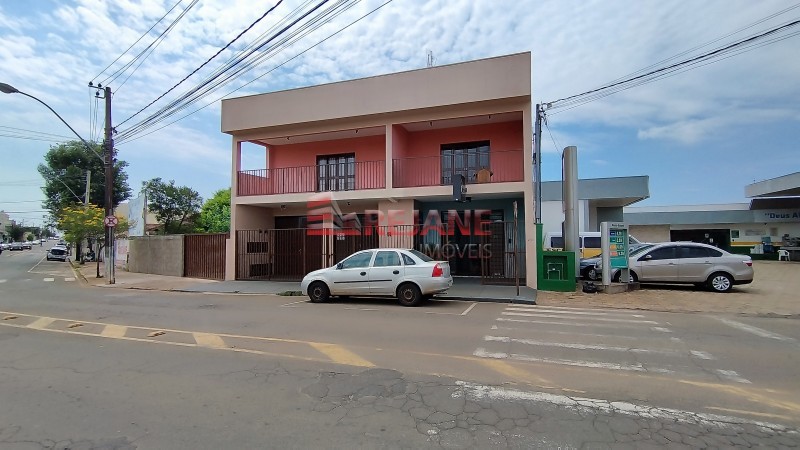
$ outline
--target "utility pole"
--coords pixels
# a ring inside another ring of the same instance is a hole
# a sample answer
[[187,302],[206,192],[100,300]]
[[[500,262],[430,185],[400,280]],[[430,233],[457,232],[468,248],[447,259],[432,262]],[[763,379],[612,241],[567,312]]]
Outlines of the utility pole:
[[[104,87],[105,111],[105,134],[104,145],[105,149],[104,153],[105,161],[105,218],[113,217],[113,174],[114,154],[113,134],[111,111],[112,94],[109,86]],[[107,280],[107,284],[115,284],[114,257],[114,227],[106,221],[105,234],[105,238],[106,248],[104,261],[105,275]]]
[[540,104],[536,104],[534,138],[534,151],[533,155],[534,171],[535,210],[535,223],[541,223],[541,198],[541,151],[542,129],[542,120],[544,116],[544,112]]
[[86,184],[84,201],[84,205],[87,206],[89,205],[90,188],[91,172],[92,171],[88,170],[86,172]]

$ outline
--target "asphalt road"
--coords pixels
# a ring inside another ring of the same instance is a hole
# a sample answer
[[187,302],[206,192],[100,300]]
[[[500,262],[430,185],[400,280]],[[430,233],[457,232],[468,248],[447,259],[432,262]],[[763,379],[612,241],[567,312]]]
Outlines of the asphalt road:
[[762,444],[774,447],[800,446],[800,329],[794,319],[765,318],[564,307],[543,307],[467,302],[431,302],[419,308],[404,308],[383,300],[356,300],[317,305],[298,297],[187,294],[83,287],[66,263],[43,261],[44,247],[26,252],[2,252],[0,265],[0,448],[488,448],[594,448],[636,446],[738,447]]

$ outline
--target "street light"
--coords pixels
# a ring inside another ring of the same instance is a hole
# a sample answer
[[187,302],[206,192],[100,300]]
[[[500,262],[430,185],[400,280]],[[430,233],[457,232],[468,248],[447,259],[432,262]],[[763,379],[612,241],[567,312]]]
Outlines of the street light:
[[[113,145],[107,145],[107,157],[105,158],[93,149],[84,138],[83,138],[51,107],[41,100],[31,95],[21,91],[6,83],[0,83],[0,92],[7,94],[20,94],[35,100],[45,106],[63,122],[80,140],[88,149],[104,162],[106,177],[106,204],[105,206],[106,216],[113,215],[113,208],[112,204],[113,198],[109,195],[112,191],[113,183],[113,162],[112,151]],[[107,284],[114,284],[113,249],[109,247],[113,241],[113,233],[107,225],[106,239],[107,255],[106,262]],[[107,94],[111,94],[107,87]],[[107,266],[111,263],[111,267]]]

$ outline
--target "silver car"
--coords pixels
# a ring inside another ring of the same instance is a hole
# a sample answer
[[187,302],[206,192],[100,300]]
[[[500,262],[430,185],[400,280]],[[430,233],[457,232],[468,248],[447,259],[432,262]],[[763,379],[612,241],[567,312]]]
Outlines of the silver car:
[[315,303],[327,301],[332,296],[371,296],[394,297],[404,306],[415,306],[424,300],[449,289],[453,283],[449,263],[445,261],[436,261],[421,252],[414,250],[394,248],[381,248],[356,252],[333,267],[313,271],[304,277],[301,284],[301,290],[309,296],[311,301]]
[[[655,245],[629,258],[629,265],[632,281],[647,282],[693,284],[699,287],[706,287],[717,292],[728,292],[735,285],[752,283],[754,276],[752,261],[749,256],[732,254],[711,245],[688,242],[670,242]],[[616,269],[611,278],[617,282],[620,278],[620,270]]]

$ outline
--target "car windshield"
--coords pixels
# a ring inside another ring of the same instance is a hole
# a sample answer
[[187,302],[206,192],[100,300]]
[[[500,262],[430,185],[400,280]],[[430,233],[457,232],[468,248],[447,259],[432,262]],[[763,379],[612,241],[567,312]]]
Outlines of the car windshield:
[[646,245],[642,245],[637,247],[631,251],[629,256],[633,256],[638,254],[652,247],[654,245],[652,244],[648,244]]
[[421,252],[412,249],[408,251],[424,262],[429,262],[433,261],[433,259]]

